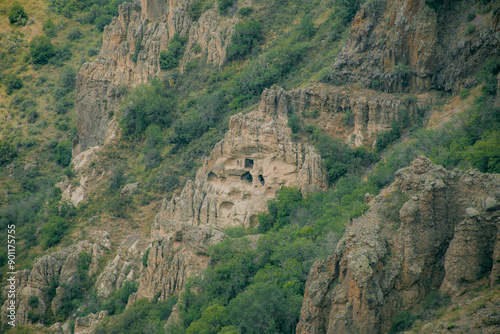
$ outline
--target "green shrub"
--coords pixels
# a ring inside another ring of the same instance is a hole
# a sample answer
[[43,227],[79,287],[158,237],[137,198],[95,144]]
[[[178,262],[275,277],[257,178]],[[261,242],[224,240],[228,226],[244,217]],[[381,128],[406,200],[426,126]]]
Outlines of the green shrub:
[[63,217],[53,216],[42,226],[41,233],[41,237],[42,243],[45,248],[49,248],[59,243],[64,236],[68,225]]
[[139,334],[143,333],[160,334],[165,333],[163,326],[171,314],[173,306],[177,303],[177,296],[173,296],[162,302],[150,302],[145,299],[142,299],[135,303],[118,316],[113,318],[109,318],[99,323],[95,330],[95,334],[121,334],[125,333],[130,334]]
[[500,57],[492,57],[488,59],[483,67],[476,76],[476,78],[479,82],[484,83],[482,90],[484,94],[492,96],[496,94],[497,90],[498,81],[497,81],[496,77],[500,71]]
[[71,142],[67,141],[60,141],[55,148],[55,157],[56,161],[60,166],[65,167],[69,165],[71,161],[72,157],[72,147]]
[[184,45],[184,40],[180,38],[177,33],[172,39],[169,46],[168,46],[167,50],[162,50],[160,53],[159,60],[160,68],[163,70],[168,70],[174,68],[178,66],[180,59],[178,58],[182,55],[183,43]]
[[222,14],[227,14],[230,7],[231,8],[236,2],[236,0],[219,0],[219,12]]
[[177,147],[185,146],[195,139],[201,137],[208,129],[208,124],[202,118],[198,112],[194,111],[190,111],[172,125],[173,132],[169,139],[171,143],[176,144]]
[[308,17],[307,15],[302,18],[300,27],[299,29],[302,36],[306,38],[310,38],[315,34],[316,30],[316,29],[312,20],[309,16]]
[[360,8],[361,4],[365,1],[363,0],[340,0],[336,2],[336,4],[338,9],[336,14],[339,19],[341,20],[342,24],[346,25],[351,22],[354,17]]
[[375,147],[378,153],[384,149],[390,144],[396,140],[399,139],[401,133],[399,124],[397,121],[393,121],[392,126],[391,124],[391,129],[383,132],[378,133],[377,136]]
[[69,66],[64,66],[59,73],[58,82],[58,86],[67,90],[67,92],[74,90],[76,81],[76,77],[77,73],[73,68]]
[[500,131],[497,131],[491,132],[485,132],[481,140],[477,141],[474,145],[467,150],[464,157],[471,162],[474,167],[478,168],[481,172],[494,173],[500,173]]
[[108,298],[103,304],[103,309],[108,311],[110,315],[120,314],[124,311],[126,306],[128,302],[129,297],[131,294],[136,292],[138,288],[138,284],[135,282],[127,280],[117,291],[111,294]]
[[174,98],[161,82],[157,80],[153,80],[151,84],[139,86],[132,91],[124,101],[121,110],[121,117],[119,122],[125,137],[131,139],[139,139],[145,134],[146,130],[150,125],[154,124],[158,126],[162,129],[169,127],[172,121],[176,106]]
[[73,29],[69,31],[68,36],[67,38],[71,41],[73,41],[79,39],[83,37],[83,34],[79,28],[73,28]]
[[114,193],[118,192],[125,183],[126,181],[125,172],[123,167],[119,166],[114,169],[112,175],[110,179],[110,186],[109,184],[108,190],[110,193]]
[[47,64],[50,59],[56,54],[56,50],[52,44],[50,38],[46,36],[38,36],[33,38],[29,45],[30,49],[31,56],[34,63],[42,65]]
[[291,129],[293,134],[298,133],[299,133],[301,129],[301,118],[294,114],[288,117],[288,125]]
[[42,30],[48,37],[52,38],[57,36],[57,30],[55,25],[53,21],[49,18],[47,19],[45,19],[42,24]]
[[470,89],[464,89],[460,91],[459,96],[461,100],[464,100],[470,96]]
[[[131,56],[131,60],[135,63],[137,62],[139,54],[142,49],[142,36],[140,36],[136,39],[135,43],[135,47],[134,52]],[[161,56],[160,57],[161,59]]]
[[71,50],[70,45],[66,44],[61,46],[54,49],[54,54],[52,58],[50,58],[49,62],[48,60],[49,64],[59,67],[62,67],[64,64],[64,62],[68,61],[72,58],[73,54]]
[[252,50],[254,46],[258,44],[263,37],[262,29],[262,25],[258,22],[254,21],[249,21],[245,22],[240,22],[236,25],[234,29],[234,33],[231,38],[231,43],[227,49],[227,55],[229,60],[241,58],[248,54]]
[[8,73],[5,77],[3,81],[7,88],[7,94],[11,94],[15,91],[13,90],[18,90],[22,88],[23,86],[23,80],[18,76],[12,73]]
[[239,14],[244,17],[247,17],[251,15],[254,11],[255,10],[251,7],[244,7],[239,10]]
[[188,14],[191,18],[194,21],[198,21],[199,17],[203,14],[206,9],[205,4],[206,4],[206,0],[194,0],[190,5],[187,10]]
[[28,305],[33,308],[38,308],[39,304],[39,298],[36,296],[30,296],[28,300]]
[[112,22],[112,18],[114,18],[110,15],[101,15],[103,16],[99,16],[95,21],[95,24],[98,30],[102,32],[107,25],[108,25]]
[[351,109],[348,109],[342,116],[342,120],[344,124],[351,127],[354,126],[354,114]]
[[66,114],[66,113],[74,107],[74,104],[73,99],[69,98],[68,96],[64,96],[57,101],[54,106],[54,110],[57,114],[62,115]]
[[143,256],[142,261],[142,263],[144,267],[148,267],[148,260],[150,249],[147,249]]
[[26,25],[26,24],[28,20],[28,16],[25,11],[23,6],[18,2],[16,1],[11,8],[8,15],[9,21],[11,25],[23,26]]
[[404,311],[393,318],[393,324],[389,332],[390,333],[397,333],[410,329],[413,325],[413,323],[417,320],[417,316],[412,313],[408,311]]
[[473,34],[476,30],[476,26],[473,24],[469,23],[466,28],[466,34],[469,35]]

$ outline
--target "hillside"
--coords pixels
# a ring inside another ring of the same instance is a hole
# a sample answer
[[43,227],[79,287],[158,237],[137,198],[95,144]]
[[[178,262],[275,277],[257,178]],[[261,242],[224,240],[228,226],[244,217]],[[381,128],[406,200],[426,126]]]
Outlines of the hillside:
[[[500,271],[500,6],[496,1],[410,0],[327,1],[283,0],[143,0],[139,1],[39,0],[0,3],[0,119],[0,218],[2,231],[16,229],[16,298],[9,297],[9,269],[7,246],[1,249],[2,305],[1,331],[16,333],[328,333],[464,332],[494,333],[500,330],[498,315]],[[8,305],[16,301],[16,327],[9,326]]]

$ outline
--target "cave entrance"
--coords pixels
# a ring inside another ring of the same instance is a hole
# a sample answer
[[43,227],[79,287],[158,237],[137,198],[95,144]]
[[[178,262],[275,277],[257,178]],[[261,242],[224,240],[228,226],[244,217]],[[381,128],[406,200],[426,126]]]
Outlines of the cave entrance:
[[258,178],[262,186],[266,185],[265,184],[265,180],[263,176],[262,175],[258,175]]
[[241,180],[246,181],[250,183],[254,182],[253,181],[253,178],[251,174],[249,172],[245,172],[242,176],[241,174]]
[[218,179],[217,175],[215,173],[211,172],[208,175],[208,176],[207,180],[210,181],[214,181]]
[[244,168],[247,169],[252,169],[254,165],[254,163],[253,159],[245,159],[245,161]]

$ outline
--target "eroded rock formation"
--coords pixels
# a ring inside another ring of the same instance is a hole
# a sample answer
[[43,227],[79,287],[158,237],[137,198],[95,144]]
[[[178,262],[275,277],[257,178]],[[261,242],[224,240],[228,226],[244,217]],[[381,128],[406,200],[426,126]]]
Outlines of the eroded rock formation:
[[[332,81],[337,84],[361,82],[367,87],[388,92],[400,92],[404,91],[421,92],[433,89],[457,91],[464,85],[469,85],[470,74],[476,72],[489,57],[500,54],[500,38],[499,29],[500,13],[492,11],[486,14],[477,13],[477,5],[470,2],[447,2],[442,9],[433,10],[427,5],[425,0],[376,0],[367,2],[355,16],[347,43],[333,66]],[[465,33],[468,15],[475,15],[471,24],[475,27],[473,33]]]
[[218,143],[197,173],[195,181],[188,181],[179,197],[173,198],[170,202],[164,201],[161,209],[153,222],[151,235],[155,240],[149,252],[148,265],[141,277],[137,297],[152,297],[159,292],[163,298],[181,291],[187,277],[206,267],[209,259],[207,255],[208,247],[223,240],[226,236],[221,230],[226,227],[239,226],[247,227],[254,225],[254,217],[267,209],[267,200],[274,197],[275,191],[284,186],[296,186],[301,188],[304,193],[324,189],[327,185],[321,158],[311,146],[293,141],[291,137],[291,131],[287,124],[288,105],[284,99],[287,95],[283,89],[276,87],[264,91],[259,108],[247,114],[239,114],[231,117],[229,130],[222,141]]
[[[398,171],[396,181],[370,202],[371,209],[364,216],[353,221],[338,244],[335,253],[328,258],[313,265],[307,283],[300,321],[297,328],[297,333],[379,333],[389,331],[394,315],[419,303],[432,291],[440,290],[455,296],[480,279],[486,279],[493,285],[498,283],[500,263],[498,256],[500,223],[500,179],[498,175],[484,174],[474,170],[463,172],[459,170],[447,171],[443,167],[434,165],[427,158],[419,157],[409,167]],[[384,214],[388,209],[389,202],[394,201],[397,196],[408,199],[399,211],[400,225],[387,221]]]
[[[106,249],[110,247],[109,236],[105,233],[96,232],[93,236],[96,242],[83,241],[35,260],[33,265],[33,269],[25,269],[17,272],[16,277],[16,286],[17,290],[16,299],[16,325],[30,324],[33,320],[28,316],[30,312],[35,315],[44,315],[49,307],[54,315],[61,309],[63,302],[63,298],[68,296],[70,290],[76,284],[80,283],[80,271],[82,270],[80,262],[81,253],[85,253],[89,256],[90,262],[86,271],[89,277],[95,276],[99,269],[99,261]],[[6,315],[7,300],[2,307],[2,318]],[[29,298],[33,296],[38,297],[38,303],[30,303]],[[4,288],[3,293],[6,296],[8,288]],[[6,322],[6,317],[1,320]]]

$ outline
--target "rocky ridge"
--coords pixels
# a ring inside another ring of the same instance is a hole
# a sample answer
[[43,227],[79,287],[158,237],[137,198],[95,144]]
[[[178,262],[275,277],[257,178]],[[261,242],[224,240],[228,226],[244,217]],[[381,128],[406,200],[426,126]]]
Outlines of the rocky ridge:
[[[500,278],[500,234],[500,176],[493,174],[484,174],[474,170],[463,172],[459,170],[447,171],[443,167],[434,165],[427,158],[419,157],[407,168],[399,170],[395,182],[370,201],[370,209],[364,216],[353,220],[330,257],[313,265],[306,284],[306,290],[297,333],[379,333],[389,331],[395,315],[421,302],[430,292],[438,290],[455,298],[479,280],[486,280],[494,288]],[[400,223],[388,221],[384,212],[388,210],[389,202],[394,201],[399,197],[407,200],[399,210]],[[483,329],[483,334],[498,331],[498,323]]]

